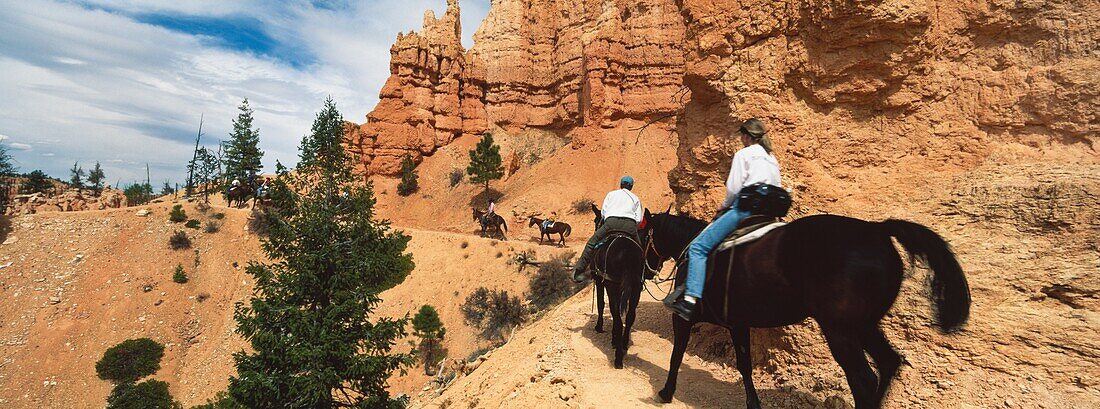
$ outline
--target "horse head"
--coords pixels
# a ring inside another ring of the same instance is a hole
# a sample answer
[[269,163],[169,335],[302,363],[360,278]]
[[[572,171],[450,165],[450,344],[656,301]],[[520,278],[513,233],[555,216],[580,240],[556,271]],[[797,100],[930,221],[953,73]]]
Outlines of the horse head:
[[480,221],[482,214],[478,209],[474,208],[472,208],[472,217],[474,221]]
[[529,227],[539,225],[539,220],[533,216],[529,216]]

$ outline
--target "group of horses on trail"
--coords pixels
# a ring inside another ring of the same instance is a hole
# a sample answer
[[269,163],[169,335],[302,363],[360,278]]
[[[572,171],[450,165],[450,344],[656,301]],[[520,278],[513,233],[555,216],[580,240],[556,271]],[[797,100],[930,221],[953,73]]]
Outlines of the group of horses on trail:
[[264,194],[256,195],[255,193],[259,190],[260,184],[255,178],[235,186],[231,186],[227,189],[226,194],[227,206],[240,209],[245,206],[250,199],[253,200],[253,208],[258,204],[262,205],[267,203],[270,199]]
[[[950,248],[939,235],[922,225],[900,220],[873,222],[835,215],[815,215],[797,219],[747,243],[712,253],[698,313],[690,321],[671,313],[674,337],[667,381],[655,398],[661,403],[671,402],[676,388],[678,372],[694,325],[704,321],[727,329],[733,341],[737,370],[742,374],[748,409],[760,408],[760,401],[752,379],[750,328],[772,328],[800,323],[809,317],[818,322],[832,355],[844,371],[858,409],[880,407],[903,359],[892,347],[878,326],[899,294],[905,267],[892,239],[900,243],[912,260],[923,259],[931,271],[930,296],[940,332],[949,333],[960,328],[968,319],[971,300],[965,275]],[[613,235],[597,248],[589,267],[595,285],[599,311],[594,331],[603,332],[604,291],[608,295],[611,313],[615,368],[622,368],[646,276],[656,276],[666,260],[679,259],[693,238],[708,225],[704,221],[673,214],[669,211],[652,215],[647,208],[639,228],[640,243],[624,234]],[[671,278],[677,286],[685,281],[687,271],[678,261]],[[746,226],[777,219],[753,216],[740,224]],[[603,221],[599,208],[592,206],[597,226]],[[870,368],[865,352],[873,361],[878,375]]]
[[[506,240],[507,225],[504,218],[497,213],[489,214],[474,207],[472,212],[473,220],[479,223],[481,227],[481,237],[499,238],[501,240]],[[547,220],[532,216],[529,216],[529,227],[533,226],[539,228],[540,232],[539,244],[545,241],[555,242],[553,236],[556,233],[559,237],[556,243],[561,246],[565,246],[565,238],[570,236],[572,230],[570,224],[563,222],[559,222],[547,223]]]

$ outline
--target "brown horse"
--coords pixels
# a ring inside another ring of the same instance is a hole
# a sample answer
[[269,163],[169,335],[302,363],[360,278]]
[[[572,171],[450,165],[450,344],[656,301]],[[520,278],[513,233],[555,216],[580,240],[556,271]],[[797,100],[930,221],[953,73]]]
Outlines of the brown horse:
[[486,237],[487,233],[491,238],[494,232],[498,235],[501,240],[507,240],[505,233],[508,229],[504,218],[498,214],[494,214],[490,217],[485,217],[487,213],[474,208],[473,211],[473,220],[479,222],[482,229],[481,234],[482,237]]
[[237,204],[236,208],[241,208],[247,201],[254,191],[254,187],[247,183],[243,183],[236,187],[229,188],[226,195],[227,201],[227,205],[234,208],[233,203],[236,202]]
[[[905,275],[902,260],[891,239],[896,239],[913,259],[924,259],[932,272],[929,291],[940,330],[950,332],[959,328],[967,321],[971,299],[965,275],[947,243],[936,233],[921,225],[899,220],[872,222],[834,215],[816,215],[798,219],[753,242],[714,254],[709,261],[712,270],[705,279],[703,295],[696,315],[690,322],[673,314],[674,341],[667,382],[657,396],[661,402],[670,402],[676,389],[678,371],[694,325],[699,322],[708,322],[728,329],[733,341],[737,367],[743,378],[748,409],[760,409],[760,402],[752,380],[750,328],[780,327],[799,323],[811,316],[819,324],[834,358],[844,371],[858,409],[879,408],[902,361],[883,334],[878,324],[894,303]],[[666,213],[651,215],[647,209],[642,236],[646,242],[646,265],[656,265],[681,253],[707,224],[702,221]],[[678,268],[676,284],[684,283],[686,269]],[[878,372],[877,376],[869,366],[865,353],[871,357]]]
[[543,239],[552,240],[552,234],[559,234],[560,239],[559,239],[558,244],[565,247],[565,237],[568,237],[571,233],[571,227],[569,224],[562,222],[554,222],[553,225],[548,228],[544,228],[545,222],[546,220],[531,216],[529,219],[529,226],[537,226],[540,230],[540,244],[543,243]]

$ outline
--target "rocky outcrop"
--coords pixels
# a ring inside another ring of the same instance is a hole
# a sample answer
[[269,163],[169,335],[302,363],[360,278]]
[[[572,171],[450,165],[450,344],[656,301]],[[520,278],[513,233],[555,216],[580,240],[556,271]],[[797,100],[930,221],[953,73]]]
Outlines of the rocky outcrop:
[[68,189],[59,194],[54,195],[39,193],[17,195],[13,196],[6,211],[6,215],[21,215],[50,212],[60,212],[94,210],[102,210],[112,208],[118,208],[126,206],[126,197],[122,191],[108,188],[97,194],[87,190]]
[[533,128],[564,134],[577,127],[614,127],[621,119],[670,119],[687,97],[683,84],[683,27],[674,0],[616,1],[577,0],[569,1],[500,0],[494,3],[484,23],[474,36],[476,46],[466,53],[460,44],[459,8],[456,0],[449,0],[447,13],[437,20],[431,11],[426,13],[423,31],[399,36],[391,51],[391,76],[380,93],[380,102],[369,115],[367,124],[348,126],[349,150],[361,156],[367,172],[374,174],[397,174],[401,157],[409,153],[416,161],[462,135],[483,133],[491,124],[512,132]]
[[1076,1],[1000,2],[995,1],[925,2],[900,0],[883,2],[687,0],[683,2],[685,81],[692,95],[677,123],[680,165],[669,178],[683,210],[705,215],[721,198],[725,162],[734,148],[721,140],[745,118],[759,117],[769,124],[786,172],[796,188],[806,189],[804,197],[842,197],[860,189],[866,174],[892,169],[905,173],[966,169],[989,155],[997,144],[1021,143],[1042,151],[1070,144],[1094,150],[1100,123],[1096,113],[1100,107],[1100,60],[1096,56],[1100,26],[1093,17],[1100,12],[1095,2]]
[[423,28],[419,33],[398,34],[397,40],[391,48],[391,75],[381,91],[379,103],[367,117],[367,123],[360,125],[348,124],[347,136],[349,151],[361,158],[365,171],[372,174],[395,174],[399,171],[401,158],[408,153],[415,161],[464,134],[479,134],[487,129],[482,102],[484,86],[483,75],[472,63],[461,43],[461,31],[458,0],[449,0],[446,13],[438,19],[431,10],[425,12]]

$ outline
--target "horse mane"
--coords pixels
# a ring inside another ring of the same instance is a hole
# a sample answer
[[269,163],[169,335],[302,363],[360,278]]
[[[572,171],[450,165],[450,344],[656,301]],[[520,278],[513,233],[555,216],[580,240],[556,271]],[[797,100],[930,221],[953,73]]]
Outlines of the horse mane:
[[673,242],[687,244],[701,231],[707,226],[707,222],[684,215],[676,215],[669,213],[661,213],[653,215],[655,217],[668,218],[660,224],[668,232],[670,237]]

